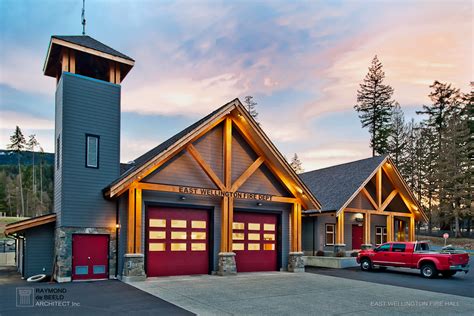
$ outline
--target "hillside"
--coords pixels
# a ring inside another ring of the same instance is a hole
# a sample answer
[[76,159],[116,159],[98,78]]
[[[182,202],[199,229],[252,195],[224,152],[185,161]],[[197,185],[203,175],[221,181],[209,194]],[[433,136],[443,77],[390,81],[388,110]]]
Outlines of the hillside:
[[[6,150],[0,149],[0,165],[17,165],[17,154],[10,150]],[[45,164],[54,164],[54,153],[43,153],[35,152],[35,165],[40,161],[40,157],[42,154]],[[33,153],[29,151],[25,151],[21,153],[21,163],[25,166],[32,165],[33,161]]]

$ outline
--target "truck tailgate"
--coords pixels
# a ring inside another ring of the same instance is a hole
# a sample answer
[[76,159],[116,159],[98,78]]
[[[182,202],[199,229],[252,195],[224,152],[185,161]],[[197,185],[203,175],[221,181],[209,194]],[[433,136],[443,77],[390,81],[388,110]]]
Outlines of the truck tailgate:
[[468,264],[469,260],[469,256],[467,253],[463,253],[461,254],[451,254],[450,257],[451,265],[463,265]]

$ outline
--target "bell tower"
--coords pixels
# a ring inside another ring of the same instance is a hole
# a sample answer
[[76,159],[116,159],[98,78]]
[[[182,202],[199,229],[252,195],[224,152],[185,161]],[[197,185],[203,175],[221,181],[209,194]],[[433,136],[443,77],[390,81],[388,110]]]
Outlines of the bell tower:
[[81,36],[52,36],[50,42],[43,70],[44,75],[56,78],[55,111],[55,154],[54,211],[57,215],[55,238],[55,249],[57,261],[56,276],[59,281],[68,281],[75,278],[76,273],[85,272],[84,265],[81,271],[75,271],[73,265],[73,239],[75,234],[97,234],[109,236],[108,276],[115,274],[116,212],[115,202],[108,201],[103,198],[102,190],[120,175],[120,106],[121,83],[135,64],[133,59],[86,35]]

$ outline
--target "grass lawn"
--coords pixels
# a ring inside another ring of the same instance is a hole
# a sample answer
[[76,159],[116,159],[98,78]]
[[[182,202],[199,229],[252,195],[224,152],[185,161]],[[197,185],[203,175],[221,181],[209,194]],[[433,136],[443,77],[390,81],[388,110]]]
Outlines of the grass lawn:
[[[468,238],[448,238],[446,244],[448,245],[452,245],[456,247],[467,249],[474,249],[474,239]],[[417,240],[430,240],[432,245],[439,246],[444,246],[444,239],[441,237],[426,236],[422,235],[417,235]]]
[[6,238],[4,234],[5,226],[10,223],[16,222],[27,218],[21,217],[0,217],[0,239]]

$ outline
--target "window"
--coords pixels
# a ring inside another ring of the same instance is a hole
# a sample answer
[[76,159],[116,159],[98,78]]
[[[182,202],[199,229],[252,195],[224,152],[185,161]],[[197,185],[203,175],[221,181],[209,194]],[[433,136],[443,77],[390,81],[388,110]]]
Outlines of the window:
[[325,244],[328,245],[334,245],[335,241],[335,224],[326,224],[325,235]]
[[60,159],[61,155],[60,150],[60,136],[59,134],[56,140],[56,167],[58,171],[60,167]]
[[428,251],[430,250],[429,245],[428,243],[417,243],[416,246],[415,251]]
[[386,227],[384,226],[377,226],[376,229],[376,243],[377,245],[382,244],[386,242],[387,242],[387,234]]
[[405,244],[393,244],[392,247],[392,252],[404,252],[405,250]]
[[99,136],[91,135],[86,135],[86,167],[91,168],[99,168]]
[[389,251],[390,249],[390,244],[384,244],[379,247],[375,249],[377,249],[377,251]]

